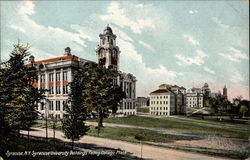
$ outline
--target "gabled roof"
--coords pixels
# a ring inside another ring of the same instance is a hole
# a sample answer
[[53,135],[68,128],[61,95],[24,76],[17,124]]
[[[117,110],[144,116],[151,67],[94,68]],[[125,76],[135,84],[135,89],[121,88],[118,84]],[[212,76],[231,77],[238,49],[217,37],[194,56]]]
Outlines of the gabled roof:
[[164,93],[168,93],[172,92],[167,89],[158,89],[150,93],[151,94]]

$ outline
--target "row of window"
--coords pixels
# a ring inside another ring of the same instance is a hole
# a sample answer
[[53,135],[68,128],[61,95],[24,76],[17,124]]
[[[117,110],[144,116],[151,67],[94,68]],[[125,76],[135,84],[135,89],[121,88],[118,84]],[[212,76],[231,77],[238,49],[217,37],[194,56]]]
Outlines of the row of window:
[[[186,103],[189,104],[187,103],[191,104],[196,104],[197,102],[193,101],[189,101],[189,102]],[[199,104],[201,104],[201,101],[198,101],[198,105]]]
[[163,99],[168,98],[168,96],[151,96],[152,99]]
[[[62,94],[68,94],[69,93],[69,89],[68,85],[64,85],[63,87]],[[61,87],[60,86],[56,86],[56,94],[61,94]],[[49,94],[54,94],[54,86],[50,86],[49,89]]]
[[[51,100],[50,102],[49,100],[49,110],[54,111],[54,110],[57,111],[64,111],[65,109],[65,107],[66,101],[62,101],[62,103],[61,105],[61,101],[55,101]],[[40,110],[44,110],[45,108],[45,106],[44,105],[40,105]]]
[[[65,71],[63,73],[62,71],[63,75],[63,81],[67,81],[68,79],[68,74],[67,73],[69,72]],[[50,73],[48,74],[49,76],[49,82],[53,82],[54,80],[54,73]],[[60,81],[61,80],[61,72],[56,72],[56,81]],[[41,74],[40,77],[40,81],[41,83],[45,83],[45,74]]]
[[151,107],[151,110],[168,110],[168,107]]
[[151,101],[151,104],[168,104],[168,101]]
[[124,112],[124,115],[135,115],[135,112]]
[[187,97],[188,100],[198,100],[196,99],[201,100],[204,98],[198,97],[197,99],[193,97],[194,98]]
[[124,109],[135,109],[135,102],[124,102]]
[[152,112],[149,114],[154,115],[168,115],[168,112]]

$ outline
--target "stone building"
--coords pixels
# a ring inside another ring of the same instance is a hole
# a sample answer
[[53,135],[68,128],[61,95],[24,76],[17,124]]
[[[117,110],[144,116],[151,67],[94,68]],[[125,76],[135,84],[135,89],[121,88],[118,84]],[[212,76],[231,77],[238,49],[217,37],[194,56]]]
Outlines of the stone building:
[[187,108],[202,108],[203,106],[203,93],[202,89],[198,88],[190,88],[192,89],[188,89],[186,93],[186,104]]
[[160,88],[150,93],[150,103],[149,112],[152,116],[153,115],[167,116],[175,114],[175,94],[171,91],[165,88]]
[[[36,67],[38,74],[38,81],[34,85],[39,88],[47,89],[50,91],[45,93],[46,98],[37,108],[40,113],[41,117],[47,116],[49,117],[62,118],[65,111],[63,106],[68,98],[68,93],[70,92],[69,83],[72,81],[73,71],[83,67],[86,62],[91,62],[91,61],[77,57],[71,53],[71,48],[67,47],[63,56],[47,59],[36,61],[32,55],[30,58],[30,63],[27,65],[33,65]],[[100,43],[97,47],[96,52],[97,63],[103,63],[107,67],[111,67],[121,73],[121,76],[117,78],[114,82],[122,87],[123,91],[126,93],[126,97],[123,101],[117,112],[118,113],[126,115],[135,115],[136,113],[135,105],[136,95],[136,77],[129,73],[125,73],[119,70],[119,58],[120,52],[119,48],[116,44],[116,36],[117,35],[113,34],[111,27],[107,26],[102,34],[99,35],[100,39]]]
[[136,107],[138,108],[145,107],[149,106],[149,98],[147,97],[137,97],[136,100]]
[[154,91],[150,93],[150,114],[155,115],[167,115],[165,116],[180,114],[185,114],[186,110],[185,99],[186,88],[175,85],[165,84],[161,84],[159,87],[159,89]]

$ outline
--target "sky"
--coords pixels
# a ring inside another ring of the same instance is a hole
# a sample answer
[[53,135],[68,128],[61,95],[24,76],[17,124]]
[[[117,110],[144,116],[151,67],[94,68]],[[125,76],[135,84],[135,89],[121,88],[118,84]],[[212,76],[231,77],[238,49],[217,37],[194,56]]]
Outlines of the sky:
[[113,33],[117,35],[117,44],[121,50],[120,59],[120,70],[134,74],[137,79],[137,96],[148,96],[150,92],[158,88],[161,83],[174,84],[187,88],[196,87],[202,87],[206,81],[213,92],[222,91],[225,84],[228,89],[228,95],[230,99],[241,95],[245,99],[249,99],[249,0],[225,0],[201,1],[197,0],[181,1],[152,1],[154,0],[129,1],[125,0],[121,1],[91,1],[81,0],[77,1],[0,1],[1,7],[1,57],[2,61],[7,60],[14,44],[18,42],[30,45],[30,53],[35,56],[35,60],[50,58],[64,55],[64,49],[68,46],[71,48],[72,54],[82,58],[94,61],[96,60],[95,49],[99,42],[99,34],[103,32],[108,23],[113,30]]

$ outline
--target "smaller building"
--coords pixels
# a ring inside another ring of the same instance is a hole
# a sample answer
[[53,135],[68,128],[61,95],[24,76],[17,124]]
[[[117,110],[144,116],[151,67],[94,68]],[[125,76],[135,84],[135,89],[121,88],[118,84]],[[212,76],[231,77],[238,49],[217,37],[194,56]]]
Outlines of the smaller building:
[[150,93],[150,102],[149,113],[152,115],[160,115],[167,116],[175,114],[175,94],[171,91],[165,88],[166,89],[162,88],[162,89],[160,88]]
[[148,107],[149,105],[149,98],[147,97],[137,97],[136,100],[136,107],[139,108],[144,107]]
[[187,108],[202,108],[203,106],[203,96],[202,89],[198,88],[190,88],[192,89],[188,89],[186,95],[186,104]]

